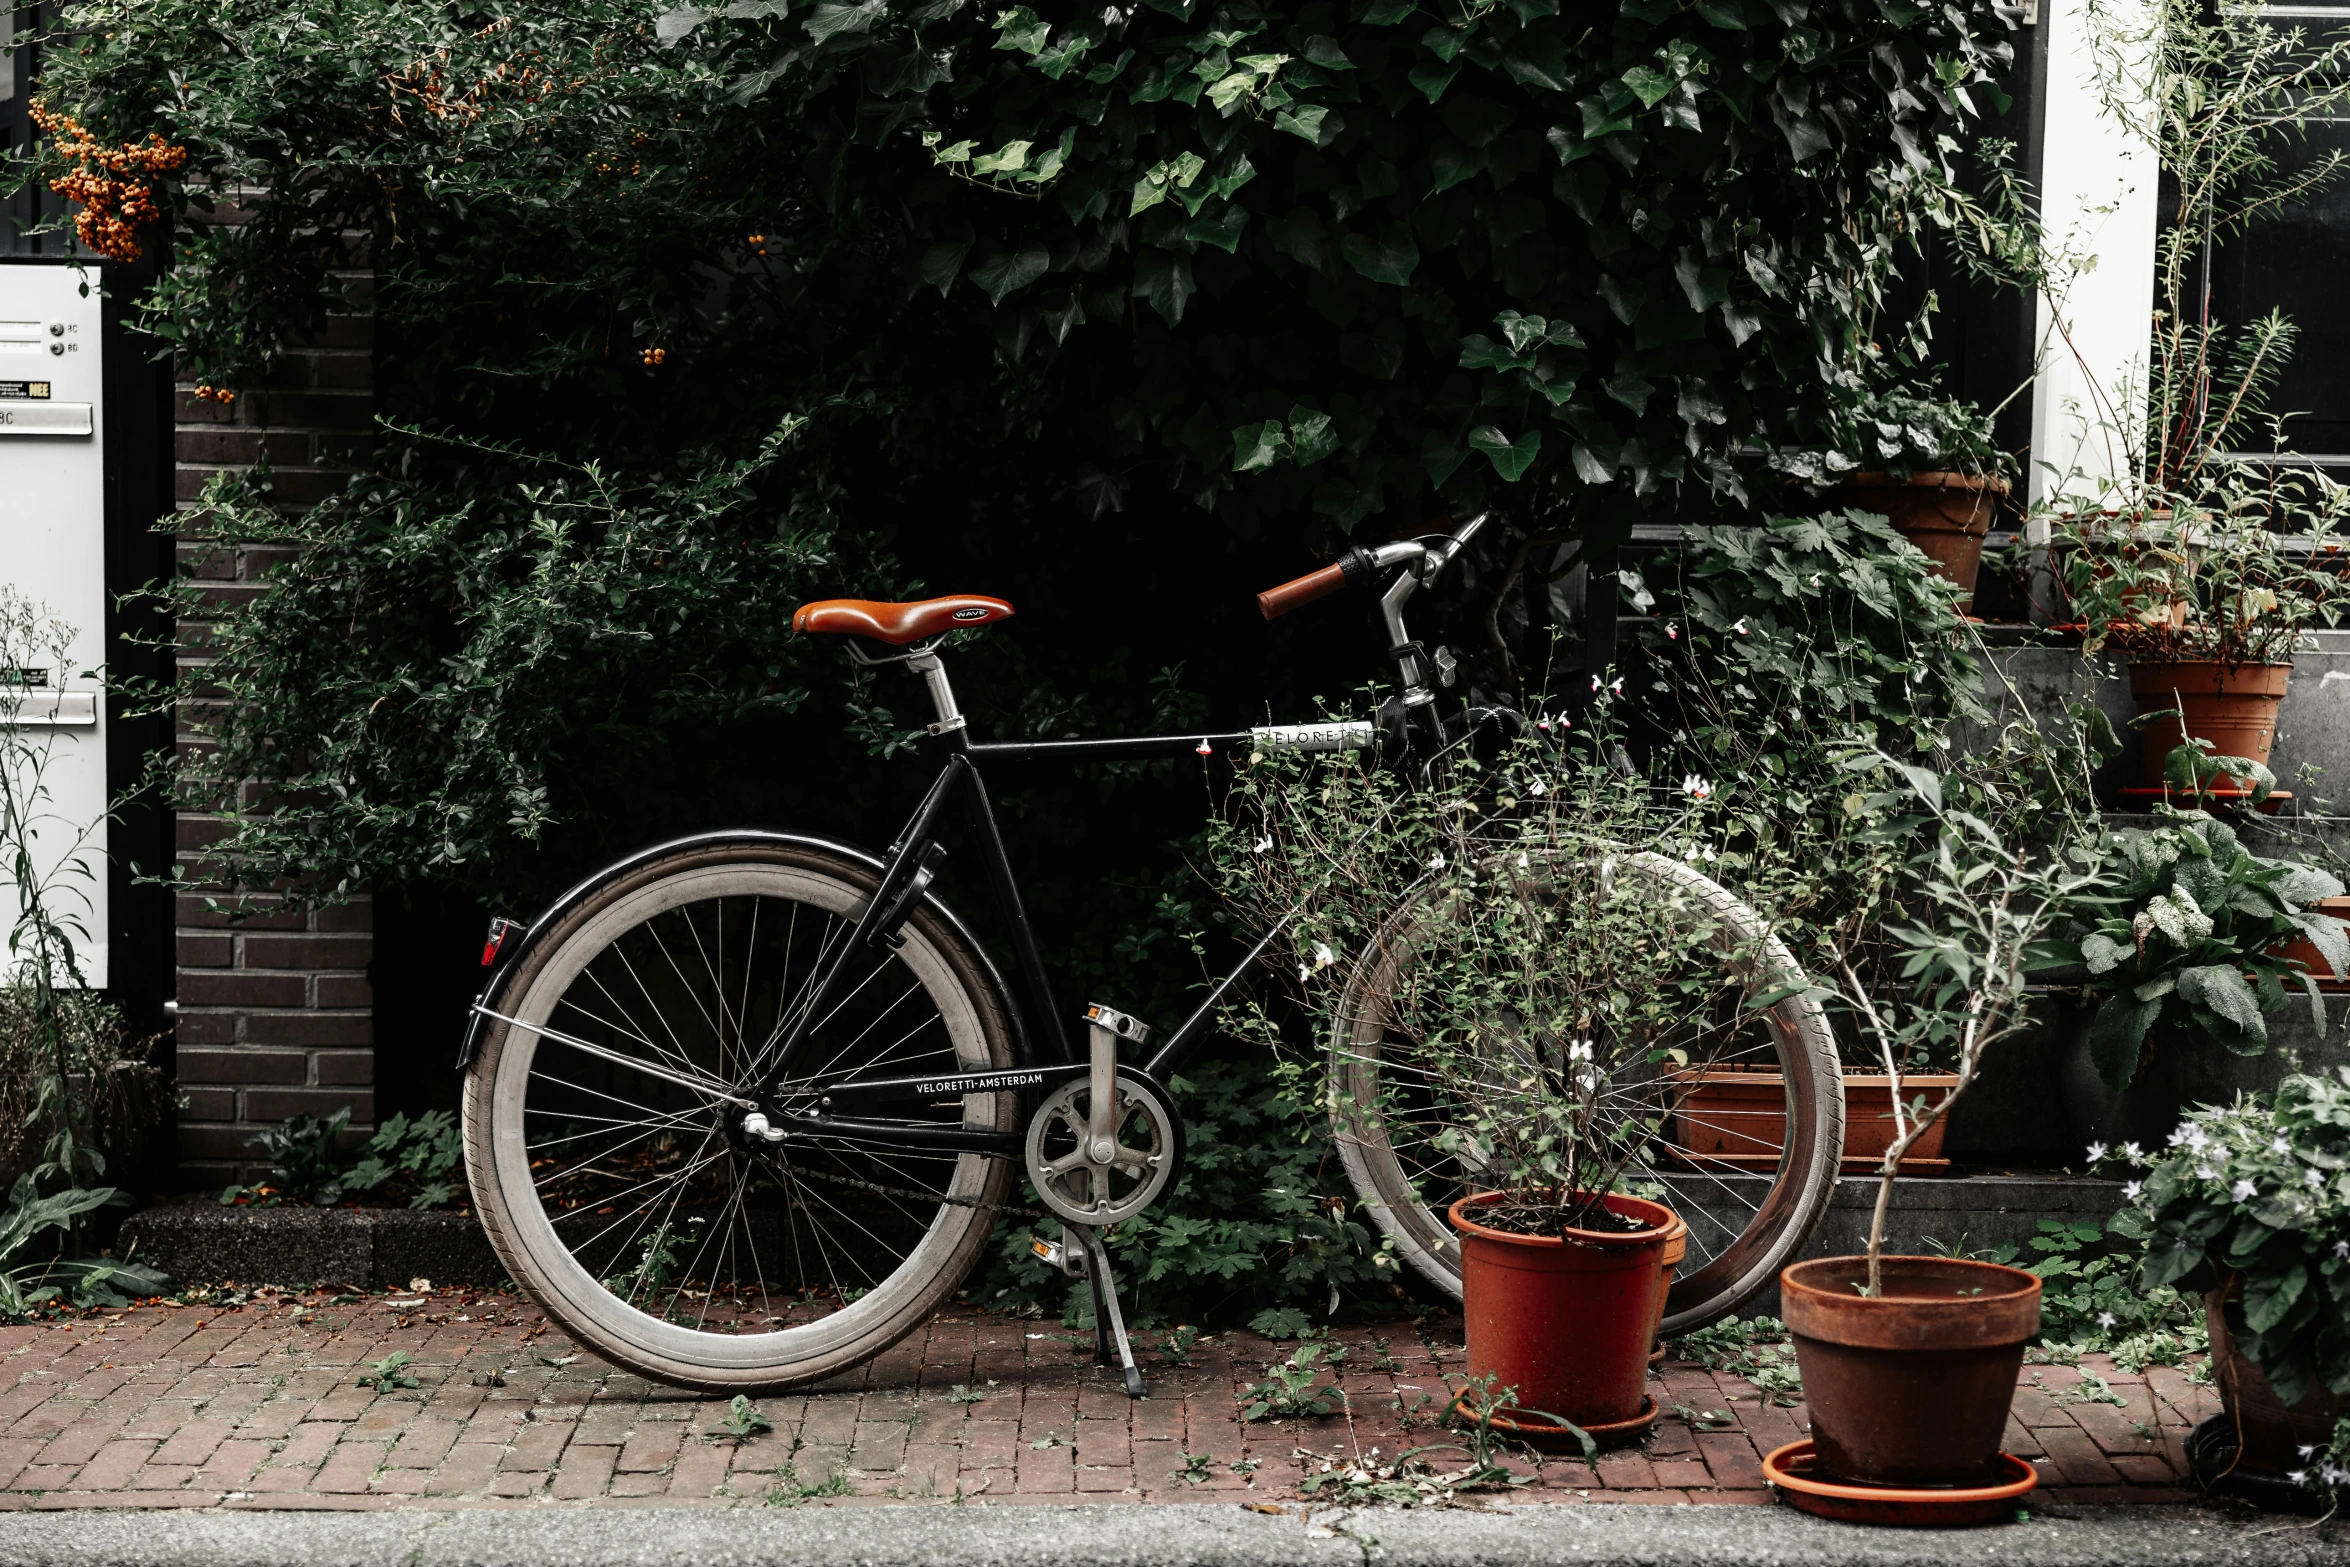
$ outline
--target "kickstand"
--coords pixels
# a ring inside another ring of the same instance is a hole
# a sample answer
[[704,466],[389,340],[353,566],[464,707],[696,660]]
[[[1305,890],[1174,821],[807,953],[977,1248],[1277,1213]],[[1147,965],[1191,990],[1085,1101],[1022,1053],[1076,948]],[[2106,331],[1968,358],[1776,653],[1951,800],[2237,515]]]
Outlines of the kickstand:
[[[1088,1226],[1068,1225],[1065,1232],[1075,1237],[1087,1256],[1087,1274],[1092,1287],[1096,1324],[1096,1363],[1122,1365],[1125,1385],[1131,1399],[1146,1397],[1145,1383],[1133,1357],[1106,1251],[1096,1230]],[[1115,1357],[1110,1353],[1114,1343]]]

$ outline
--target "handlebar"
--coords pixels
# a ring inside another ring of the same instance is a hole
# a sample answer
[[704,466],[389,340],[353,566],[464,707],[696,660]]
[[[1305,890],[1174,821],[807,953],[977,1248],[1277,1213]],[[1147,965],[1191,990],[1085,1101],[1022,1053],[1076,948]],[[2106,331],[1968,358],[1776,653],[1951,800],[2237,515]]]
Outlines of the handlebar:
[[1336,562],[1256,595],[1261,614],[1268,621],[1370,577],[1373,572],[1408,563],[1416,567],[1422,580],[1430,580],[1444,568],[1486,522],[1491,513],[1480,512],[1470,518],[1435,548],[1413,541],[1394,542],[1372,549],[1356,548]]
[[1269,621],[1304,605],[1337,592],[1345,587],[1347,582],[1346,561],[1342,560],[1257,594],[1257,601],[1263,617]]

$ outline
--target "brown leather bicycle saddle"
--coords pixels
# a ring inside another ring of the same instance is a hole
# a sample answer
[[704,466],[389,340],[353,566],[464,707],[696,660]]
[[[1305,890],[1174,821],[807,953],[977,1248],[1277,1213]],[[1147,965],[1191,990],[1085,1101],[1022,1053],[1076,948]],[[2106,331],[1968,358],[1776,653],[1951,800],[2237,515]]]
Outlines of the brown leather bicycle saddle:
[[954,595],[922,601],[899,603],[845,599],[812,602],[798,607],[792,620],[794,632],[855,635],[901,647],[957,629],[972,628],[1013,616],[1014,606],[998,598],[976,595]]

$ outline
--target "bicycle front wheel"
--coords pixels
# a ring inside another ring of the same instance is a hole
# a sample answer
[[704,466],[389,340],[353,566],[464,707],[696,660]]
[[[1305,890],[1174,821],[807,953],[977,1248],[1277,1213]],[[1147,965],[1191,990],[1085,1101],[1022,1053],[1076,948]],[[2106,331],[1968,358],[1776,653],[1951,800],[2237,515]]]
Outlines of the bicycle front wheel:
[[[1455,1299],[1461,1294],[1459,1248],[1443,1214],[1456,1198],[1493,1186],[1463,1128],[1510,1118],[1513,1106],[1565,1066],[1568,1036],[1597,1035],[1612,1069],[1599,1099],[1604,1132],[1634,1152],[1617,1185],[1667,1202],[1689,1226],[1688,1250],[1667,1300],[1666,1334],[1683,1333],[1724,1317],[1767,1284],[1815,1229],[1832,1196],[1844,1143],[1841,1073],[1832,1033],[1818,1003],[1798,993],[1798,965],[1756,912],[1687,864],[1648,851],[1497,856],[1478,868],[1478,892],[1431,885],[1397,907],[1355,967],[1337,1007],[1327,1046],[1329,1106],[1338,1149],[1357,1193],[1402,1260]],[[1497,898],[1512,919],[1563,917],[1571,936],[1506,975],[1460,984],[1464,952],[1473,965]]]
[[[738,1110],[719,1095],[742,1095],[772,1069],[783,1032],[811,1004],[816,977],[838,956],[880,877],[868,864],[820,844],[749,834],[695,843],[624,869],[568,909],[504,988],[507,1018],[488,1029],[465,1086],[464,1137],[468,1174],[484,1229],[514,1279],[578,1340],[616,1364],[666,1382],[721,1393],[783,1390],[816,1382],[869,1360],[921,1324],[970,1272],[1010,1187],[1010,1160],[968,1152],[860,1145],[808,1135],[775,1146],[738,1134]],[[858,951],[805,1040],[781,1093],[790,1102],[863,1080],[1002,1068],[1014,1063],[1007,1012],[986,965],[950,919],[924,903],[904,926],[900,945]],[[1017,1124],[1016,1093],[974,1094],[908,1113],[943,1124],[1010,1132]]]

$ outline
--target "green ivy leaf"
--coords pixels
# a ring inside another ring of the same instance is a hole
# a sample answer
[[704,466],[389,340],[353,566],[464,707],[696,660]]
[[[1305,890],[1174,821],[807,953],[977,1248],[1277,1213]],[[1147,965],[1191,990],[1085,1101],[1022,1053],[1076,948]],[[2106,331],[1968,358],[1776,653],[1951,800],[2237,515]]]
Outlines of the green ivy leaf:
[[1675,78],[1650,66],[1643,65],[1633,67],[1622,73],[1620,80],[1633,91],[1644,108],[1653,109],[1671,93],[1676,83]]
[[994,49],[1024,53],[1034,57],[1045,49],[1051,26],[1027,5],[1020,5],[998,15],[994,24],[999,34]]
[[1049,267],[1049,254],[1041,248],[1014,252],[1005,252],[970,269],[969,277],[988,296],[991,304],[1000,304],[1003,298],[1043,276]]
[[1303,57],[1309,62],[1324,69],[1336,71],[1351,71],[1356,67],[1334,38],[1319,34],[1308,37],[1302,49]]
[[1282,422],[1278,420],[1266,420],[1261,423],[1242,426],[1232,432],[1234,454],[1232,468],[1233,472],[1248,472],[1271,468],[1288,444],[1288,435]]
[[1345,235],[1341,241],[1341,255],[1357,272],[1373,281],[1400,286],[1408,284],[1421,256],[1409,226],[1397,222],[1389,226],[1378,240],[1357,234]]
[[964,260],[972,246],[972,240],[965,238],[937,241],[925,249],[920,265],[920,274],[924,281],[938,288],[942,296],[949,293],[954,282],[960,274]]
[[1470,447],[1485,454],[1500,477],[1506,482],[1516,482],[1526,471],[1538,455],[1541,447],[1541,431],[1529,430],[1512,442],[1496,426],[1486,425],[1472,430],[1468,438]]
[[1134,294],[1147,303],[1171,326],[1180,324],[1189,298],[1196,292],[1188,257],[1146,247],[1136,257]]
[[884,0],[863,0],[858,4],[823,3],[816,6],[805,26],[811,40],[820,44],[840,34],[869,31],[881,18],[885,10]]
[[1358,20],[1369,26],[1385,27],[1398,25],[1412,17],[1419,10],[1415,0],[1368,0],[1358,12]]
[[1431,104],[1441,99],[1460,69],[1459,62],[1445,63],[1423,63],[1409,70],[1407,77],[1412,86],[1420,90]]
[[1299,405],[1293,405],[1288,417],[1288,427],[1295,461],[1300,467],[1311,466],[1338,451],[1339,444],[1331,415]]
[[1184,230],[1185,238],[1196,243],[1211,244],[1227,252],[1235,251],[1249,218],[1248,210],[1235,204],[1227,204],[1220,216],[1195,218]]
[[1310,105],[1300,105],[1292,109],[1286,109],[1277,113],[1274,120],[1276,129],[1295,135],[1315,145],[1320,145],[1323,127],[1329,113],[1324,107]]
[[1431,193],[1440,193],[1473,178],[1485,168],[1486,160],[1483,152],[1464,147],[1448,138],[1441,138],[1431,160]]

